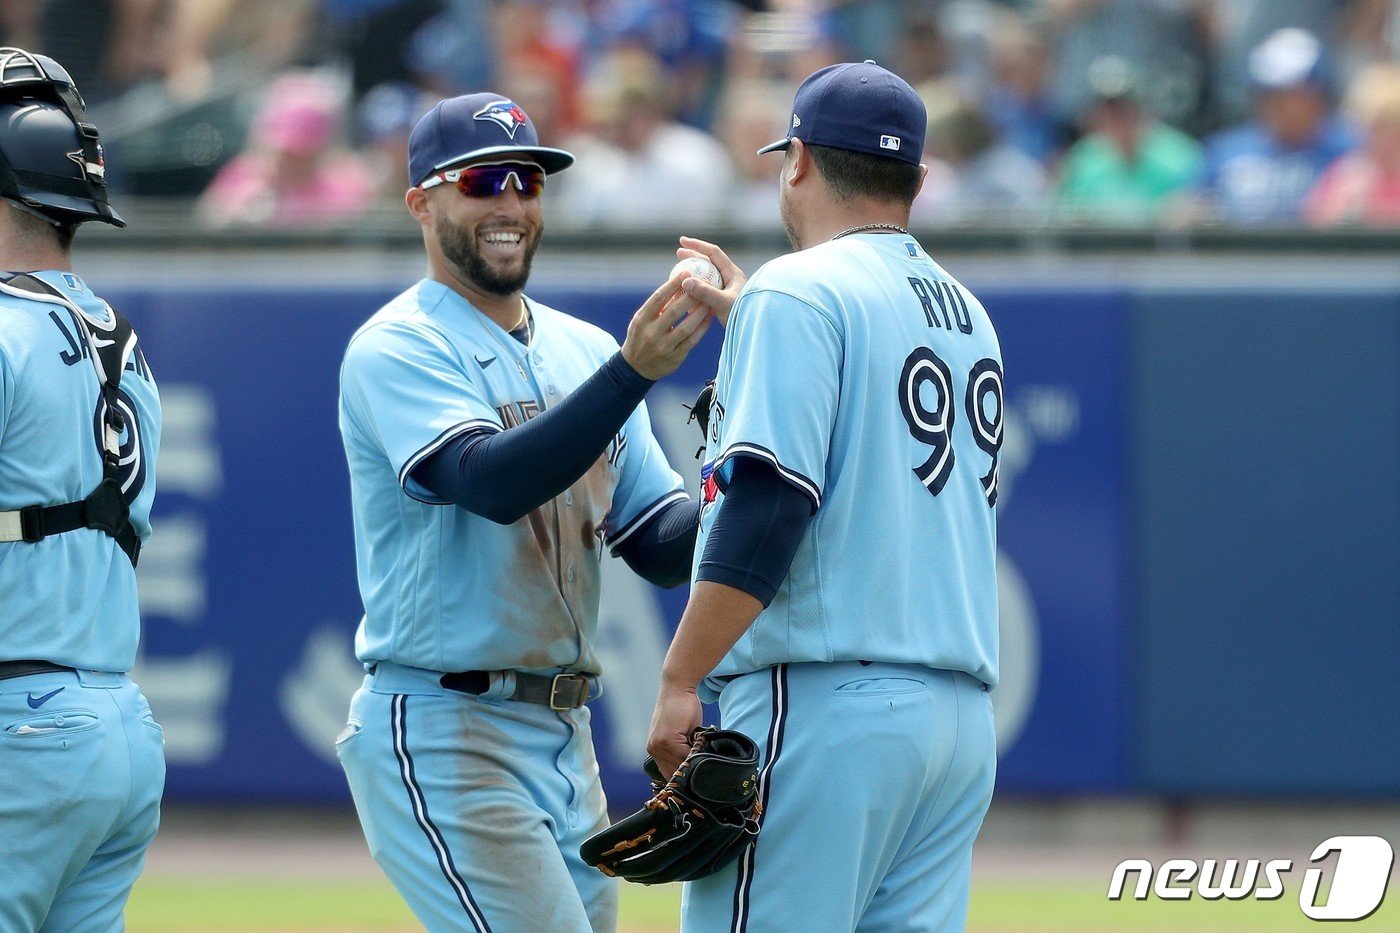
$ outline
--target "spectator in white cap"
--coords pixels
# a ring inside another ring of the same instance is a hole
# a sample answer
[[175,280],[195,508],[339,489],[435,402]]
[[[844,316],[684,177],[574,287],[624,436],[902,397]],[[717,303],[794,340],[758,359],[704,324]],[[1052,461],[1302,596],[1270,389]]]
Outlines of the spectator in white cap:
[[1221,220],[1238,225],[1292,225],[1299,221],[1305,196],[1329,165],[1355,148],[1357,142],[1354,132],[1335,116],[1330,64],[1322,43],[1314,34],[1294,28],[1276,31],[1249,55],[1250,80],[1255,92],[1255,120],[1224,131],[1209,140],[1201,191]]

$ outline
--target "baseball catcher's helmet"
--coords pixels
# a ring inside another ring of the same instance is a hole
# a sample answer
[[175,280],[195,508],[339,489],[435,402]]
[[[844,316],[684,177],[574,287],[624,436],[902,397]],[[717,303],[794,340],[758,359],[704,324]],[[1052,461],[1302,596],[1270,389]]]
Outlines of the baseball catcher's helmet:
[[87,120],[85,105],[66,70],[53,59],[17,48],[0,48],[0,197],[58,226],[75,226],[91,219],[125,227],[125,223],[110,207],[107,197],[103,154],[96,127]]

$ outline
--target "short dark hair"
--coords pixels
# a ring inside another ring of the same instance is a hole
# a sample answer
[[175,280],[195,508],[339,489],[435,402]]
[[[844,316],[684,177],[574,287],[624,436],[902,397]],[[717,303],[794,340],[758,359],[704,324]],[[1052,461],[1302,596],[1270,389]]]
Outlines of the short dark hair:
[[807,145],[816,167],[838,199],[843,200],[860,197],[911,204],[917,192],[921,176],[920,166],[900,160],[822,145]]

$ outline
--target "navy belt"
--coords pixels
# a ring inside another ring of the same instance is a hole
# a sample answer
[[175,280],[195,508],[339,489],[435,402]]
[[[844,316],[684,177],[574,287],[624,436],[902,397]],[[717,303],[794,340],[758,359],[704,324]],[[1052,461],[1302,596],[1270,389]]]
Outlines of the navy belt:
[[[589,675],[578,673],[564,673],[553,675],[544,675],[514,672],[515,690],[507,699],[538,704],[559,711],[583,707],[588,700],[593,681]],[[491,671],[465,671],[442,674],[440,682],[444,688],[473,695],[485,693],[490,689]]]
[[34,674],[70,671],[74,668],[37,660],[18,660],[0,662],[0,681]]

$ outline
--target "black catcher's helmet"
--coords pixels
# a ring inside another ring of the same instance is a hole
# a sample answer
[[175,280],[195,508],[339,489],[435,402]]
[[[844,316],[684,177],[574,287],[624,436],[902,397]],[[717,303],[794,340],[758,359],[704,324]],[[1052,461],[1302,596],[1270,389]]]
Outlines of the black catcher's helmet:
[[50,57],[8,47],[0,49],[0,197],[58,226],[74,226],[93,219],[122,227],[126,224],[110,207],[107,197],[103,154],[96,127],[88,121],[84,103],[66,70]]

